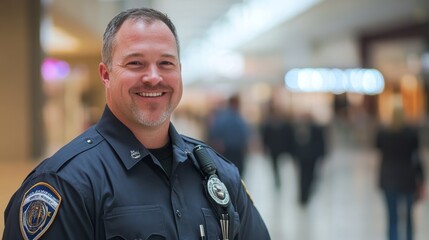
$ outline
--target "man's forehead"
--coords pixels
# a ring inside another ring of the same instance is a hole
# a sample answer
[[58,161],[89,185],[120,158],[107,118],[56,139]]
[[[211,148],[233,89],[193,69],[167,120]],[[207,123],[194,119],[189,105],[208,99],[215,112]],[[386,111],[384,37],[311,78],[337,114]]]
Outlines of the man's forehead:
[[131,20],[131,19],[124,22],[119,29],[116,34],[115,39],[130,38],[136,38],[148,36],[153,36],[161,38],[165,38],[166,37],[170,39],[176,43],[176,37],[168,26],[163,22],[159,20],[150,21],[138,20]]
[[[173,58],[178,60],[178,51],[176,42],[174,36],[166,25],[151,26],[155,24],[164,24],[159,20],[158,23],[153,22],[149,23],[142,22],[143,26],[135,26],[140,24],[139,22],[133,23],[124,23],[123,25],[116,35],[113,45],[113,57],[129,58],[130,57],[144,57],[148,54],[147,50],[156,50],[154,49],[162,50],[159,54],[163,57]],[[146,43],[150,43],[152,46],[148,49]],[[158,26],[165,26],[164,30]],[[116,52],[119,48],[121,52]]]

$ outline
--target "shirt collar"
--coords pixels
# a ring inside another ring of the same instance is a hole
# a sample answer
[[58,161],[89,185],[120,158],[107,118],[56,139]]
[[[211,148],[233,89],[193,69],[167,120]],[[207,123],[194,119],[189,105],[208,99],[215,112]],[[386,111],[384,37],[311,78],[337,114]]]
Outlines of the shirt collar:
[[[128,127],[127,127],[118,119],[112,113],[106,104],[102,117],[96,125],[97,130],[106,140],[118,155],[125,167],[129,170],[139,162],[150,154],[148,150],[142,145]],[[187,146],[180,135],[170,122],[169,133],[173,147],[174,161],[182,162],[186,160],[188,152]]]

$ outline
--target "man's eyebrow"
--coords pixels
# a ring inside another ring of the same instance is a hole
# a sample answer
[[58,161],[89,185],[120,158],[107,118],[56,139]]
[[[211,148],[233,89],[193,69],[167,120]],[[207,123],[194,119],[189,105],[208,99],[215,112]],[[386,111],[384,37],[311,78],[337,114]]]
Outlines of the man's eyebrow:
[[163,57],[178,59],[178,57],[177,56],[173,54],[166,53],[161,55]]
[[[146,55],[142,53],[129,53],[131,54],[126,54],[125,53],[124,58],[137,57],[143,57]],[[162,57],[171,58],[178,59],[178,57],[176,55],[168,53],[165,53],[160,56]]]
[[123,56],[124,58],[137,57],[144,57],[144,54],[140,53],[129,53],[131,54],[126,54]]

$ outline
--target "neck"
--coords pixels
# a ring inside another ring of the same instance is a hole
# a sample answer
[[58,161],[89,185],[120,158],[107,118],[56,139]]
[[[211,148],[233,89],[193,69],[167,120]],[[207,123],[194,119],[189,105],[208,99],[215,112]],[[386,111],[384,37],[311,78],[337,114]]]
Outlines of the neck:
[[160,148],[164,146],[168,143],[169,139],[169,133],[168,135],[169,125],[169,121],[166,121],[166,122],[159,126],[155,127],[149,127],[145,126],[143,127],[139,126],[135,128],[130,128],[133,133],[136,137],[146,148],[151,149]]
[[115,114],[114,110],[110,109],[115,116],[126,126],[127,126],[134,135],[144,147],[150,149],[159,148],[164,146],[168,143],[169,139],[169,134],[168,134],[170,123],[170,118],[168,117],[164,122],[157,126],[147,126],[136,122],[130,121],[126,118],[122,118],[120,114]]

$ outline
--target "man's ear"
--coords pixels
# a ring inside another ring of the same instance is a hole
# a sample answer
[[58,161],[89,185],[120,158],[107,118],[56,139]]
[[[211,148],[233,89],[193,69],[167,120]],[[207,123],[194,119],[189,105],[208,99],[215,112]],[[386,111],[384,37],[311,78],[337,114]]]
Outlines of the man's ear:
[[105,86],[107,86],[109,83],[110,78],[108,68],[105,63],[100,63],[99,66],[99,70],[100,78]]

